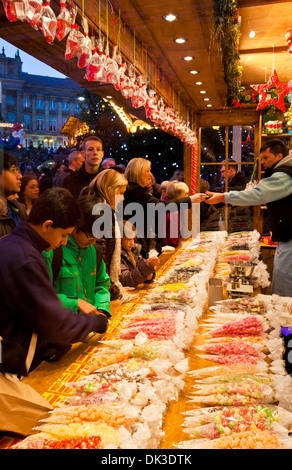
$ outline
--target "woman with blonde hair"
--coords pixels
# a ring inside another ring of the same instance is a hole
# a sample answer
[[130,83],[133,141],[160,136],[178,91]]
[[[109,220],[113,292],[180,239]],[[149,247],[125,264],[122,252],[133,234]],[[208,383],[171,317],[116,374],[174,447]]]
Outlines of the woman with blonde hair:
[[118,223],[117,224],[115,213],[117,203],[122,199],[128,183],[124,175],[112,169],[107,169],[100,172],[91,182],[89,186],[85,188],[84,192],[97,195],[101,202],[106,203],[112,208],[112,233],[111,237],[105,237],[96,243],[103,245],[103,258],[105,262],[107,272],[111,280],[110,295],[111,293],[111,300],[115,300],[126,294],[119,280],[121,268],[121,236]]
[[[197,194],[190,196],[177,199],[161,200],[150,194],[147,188],[151,180],[151,163],[149,160],[142,158],[132,158],[126,167],[124,176],[127,178],[128,182],[124,197],[124,202],[125,210],[127,205],[134,202],[140,205],[144,213],[144,233],[139,236],[138,241],[142,246],[141,255],[146,258],[151,248],[156,248],[158,252],[161,251],[161,244],[157,243],[158,225],[158,220],[149,220],[147,217],[147,213],[149,204],[156,205],[160,204],[167,205],[172,204],[169,208],[171,212],[179,210],[180,212],[181,204],[187,204],[190,209],[192,203],[199,203],[207,196],[204,194]],[[151,237],[147,236],[147,225],[151,224]],[[130,217],[124,211],[124,218]],[[159,223],[163,225],[163,221],[159,220]]]

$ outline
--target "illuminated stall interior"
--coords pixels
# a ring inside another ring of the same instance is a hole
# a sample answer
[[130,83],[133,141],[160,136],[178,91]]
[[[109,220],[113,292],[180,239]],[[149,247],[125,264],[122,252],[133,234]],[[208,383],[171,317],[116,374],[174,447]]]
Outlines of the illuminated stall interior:
[[[87,32],[96,46],[103,44],[103,52],[111,58],[115,56],[120,66],[127,64],[127,75],[133,74],[148,94],[154,97],[157,106],[173,110],[173,115],[190,130],[186,138],[183,133],[185,181],[193,191],[200,191],[200,178],[207,180],[212,190],[220,183],[220,170],[222,161],[232,156],[238,166],[249,182],[258,181],[262,176],[259,152],[262,140],[268,138],[275,131],[269,123],[280,123],[277,132],[290,148],[290,105],[291,55],[289,51],[291,34],[292,2],[284,0],[262,0],[196,1],[186,0],[180,3],[174,1],[159,0],[154,3],[140,0],[117,0],[113,2],[103,0],[67,1],[67,8],[73,7],[77,13],[74,21],[80,31]],[[34,28],[25,21],[8,21],[1,1],[0,10],[0,36],[10,43],[49,65],[78,83],[83,88],[91,90],[110,102],[127,121],[127,128],[133,132],[137,126],[160,126],[167,132],[175,132],[163,123],[153,122],[143,106],[136,107],[133,102],[111,84],[86,78],[85,68],[78,67],[76,58],[66,59],[65,54],[68,37],[48,43],[40,29]],[[263,233],[265,209],[261,207],[247,208],[245,213],[238,211],[233,222],[230,216],[230,209],[226,205],[211,222],[210,231],[222,227],[230,231],[254,228]],[[60,1],[52,0],[50,6],[57,16],[60,11]],[[73,129],[76,123],[69,119],[63,129],[70,128],[73,138],[77,131]],[[254,86],[267,84],[259,91]],[[79,131],[84,124],[79,123]]]

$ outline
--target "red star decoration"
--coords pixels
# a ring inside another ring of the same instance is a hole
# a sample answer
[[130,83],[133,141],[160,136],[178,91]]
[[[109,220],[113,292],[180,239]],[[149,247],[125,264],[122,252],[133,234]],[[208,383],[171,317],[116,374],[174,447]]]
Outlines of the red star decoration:
[[[284,96],[292,90],[292,87],[287,84],[280,84],[278,76],[276,70],[274,70],[271,75],[267,83],[262,85],[259,84],[255,85],[251,85],[251,88],[255,89],[260,95],[260,101],[256,109],[259,110],[267,106],[274,105],[278,108],[284,112],[286,111],[284,101]],[[273,87],[278,90],[282,90],[278,95],[278,100],[272,98],[268,98],[266,89],[267,90]]]

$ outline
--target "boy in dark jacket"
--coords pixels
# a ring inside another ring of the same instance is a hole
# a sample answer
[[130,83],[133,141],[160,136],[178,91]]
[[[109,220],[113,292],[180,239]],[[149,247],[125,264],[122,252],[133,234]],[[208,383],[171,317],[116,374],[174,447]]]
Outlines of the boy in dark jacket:
[[[30,370],[34,368],[42,361],[63,353],[69,349],[72,343],[84,341],[91,332],[105,333],[109,321],[105,315],[83,314],[76,315],[71,309],[63,307],[52,284],[50,276],[41,254],[42,251],[54,249],[67,243],[67,236],[71,234],[80,219],[81,215],[74,198],[67,190],[60,188],[53,188],[44,192],[35,202],[28,218],[28,223],[21,221],[11,233],[0,240],[0,336],[9,344],[14,344],[17,357],[11,371],[11,363],[2,362],[2,366],[5,371],[24,375],[23,369],[33,334],[37,336],[37,342],[34,356]],[[3,345],[3,358],[5,353]]]
[[133,233],[135,229],[133,225],[131,230],[133,235],[131,238],[130,232],[127,232],[127,221],[124,225],[124,233],[121,242],[122,247],[121,254],[121,270],[120,281],[123,286],[135,287],[144,282],[149,283],[153,282],[155,278],[155,272],[159,264],[159,259],[156,257],[149,257],[147,260],[142,257],[141,253],[141,245],[135,242]]
[[26,220],[26,214],[21,204],[20,204],[14,199],[10,199],[12,195],[19,193],[20,189],[22,176],[19,170],[17,161],[14,156],[5,151],[3,152],[3,161],[0,155],[0,239],[11,232],[21,220]]

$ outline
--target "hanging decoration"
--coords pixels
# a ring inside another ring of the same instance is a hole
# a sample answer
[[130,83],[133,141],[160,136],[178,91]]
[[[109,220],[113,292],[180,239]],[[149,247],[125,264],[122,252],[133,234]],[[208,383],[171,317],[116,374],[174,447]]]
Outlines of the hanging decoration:
[[195,142],[195,143],[192,147],[191,167],[191,195],[193,195],[196,193],[197,177],[197,159],[198,147],[197,138]]
[[[66,0],[60,0],[60,12],[57,16],[50,6],[50,0],[26,0],[20,1],[2,0],[6,15],[9,21],[25,20],[36,29],[40,29],[48,43],[52,43],[56,37],[60,41],[66,37],[65,60],[77,59],[77,67],[86,69],[84,78],[91,82],[95,81],[106,84],[111,84],[127,99],[131,99],[132,106],[136,108],[145,108],[146,115],[154,124],[166,131],[170,131],[185,143],[193,147],[197,145],[196,137],[188,122],[185,111],[186,107],[177,92],[177,102],[175,106],[175,93],[171,103],[166,100],[167,93],[166,84],[162,72],[157,70],[147,51],[146,67],[144,71],[142,56],[142,73],[138,72],[136,65],[137,44],[134,31],[134,40],[133,63],[127,64],[125,60],[123,61],[119,50],[121,23],[120,13],[118,20],[115,19],[112,4],[107,0],[106,5],[106,38],[101,36],[101,24],[99,24],[99,38],[95,38],[93,32],[93,0],[91,0],[91,13],[92,33],[90,38],[88,23],[84,13],[84,0],[82,0],[82,10],[81,23],[83,27],[83,33],[76,21],[77,12],[73,0],[70,14],[66,6]],[[110,13],[112,17],[113,25],[112,49],[110,54],[109,31]],[[154,73],[150,78],[151,62],[154,69]],[[101,20],[101,10],[99,1],[99,23]],[[126,42],[125,25],[124,23],[124,43]],[[126,57],[126,44],[124,44],[124,56]],[[116,34],[115,25],[119,26],[117,36]],[[150,73],[147,78],[145,70]],[[109,4],[111,8],[111,14],[109,10]],[[141,50],[143,56],[143,46]]]
[[287,43],[289,47],[288,46],[288,51],[291,55],[292,53],[292,28],[289,28],[286,33],[285,36]]
[[50,6],[50,1],[46,1],[43,5],[43,6],[40,19],[37,24],[38,27],[43,34],[45,38],[48,43],[52,43],[54,41],[56,34],[57,24],[57,20],[56,16],[54,12]]
[[292,103],[289,108],[284,115],[284,119],[285,127],[286,127],[288,131],[292,131]]
[[[284,97],[288,92],[292,90],[292,86],[285,84],[280,83],[276,70],[274,69],[266,84],[261,84],[251,85],[251,87],[258,92],[260,96],[259,99],[259,103],[256,109],[260,110],[268,106],[274,105],[275,106],[282,111],[285,112],[285,108]],[[275,99],[272,94],[274,89],[274,93],[276,97]],[[281,90],[279,94],[275,90]]]
[[239,50],[239,46],[241,19],[237,9],[237,0],[213,0],[214,22],[214,27],[213,34],[216,45],[219,44],[222,51],[222,56],[225,82],[227,86],[227,106],[231,106],[233,104],[238,102],[242,72],[242,68],[239,64],[240,57]]
[[58,16],[57,17],[57,23],[56,38],[60,41],[69,34],[71,26],[71,14],[69,10],[67,8],[66,2],[62,1],[61,0],[60,7],[60,12]]

